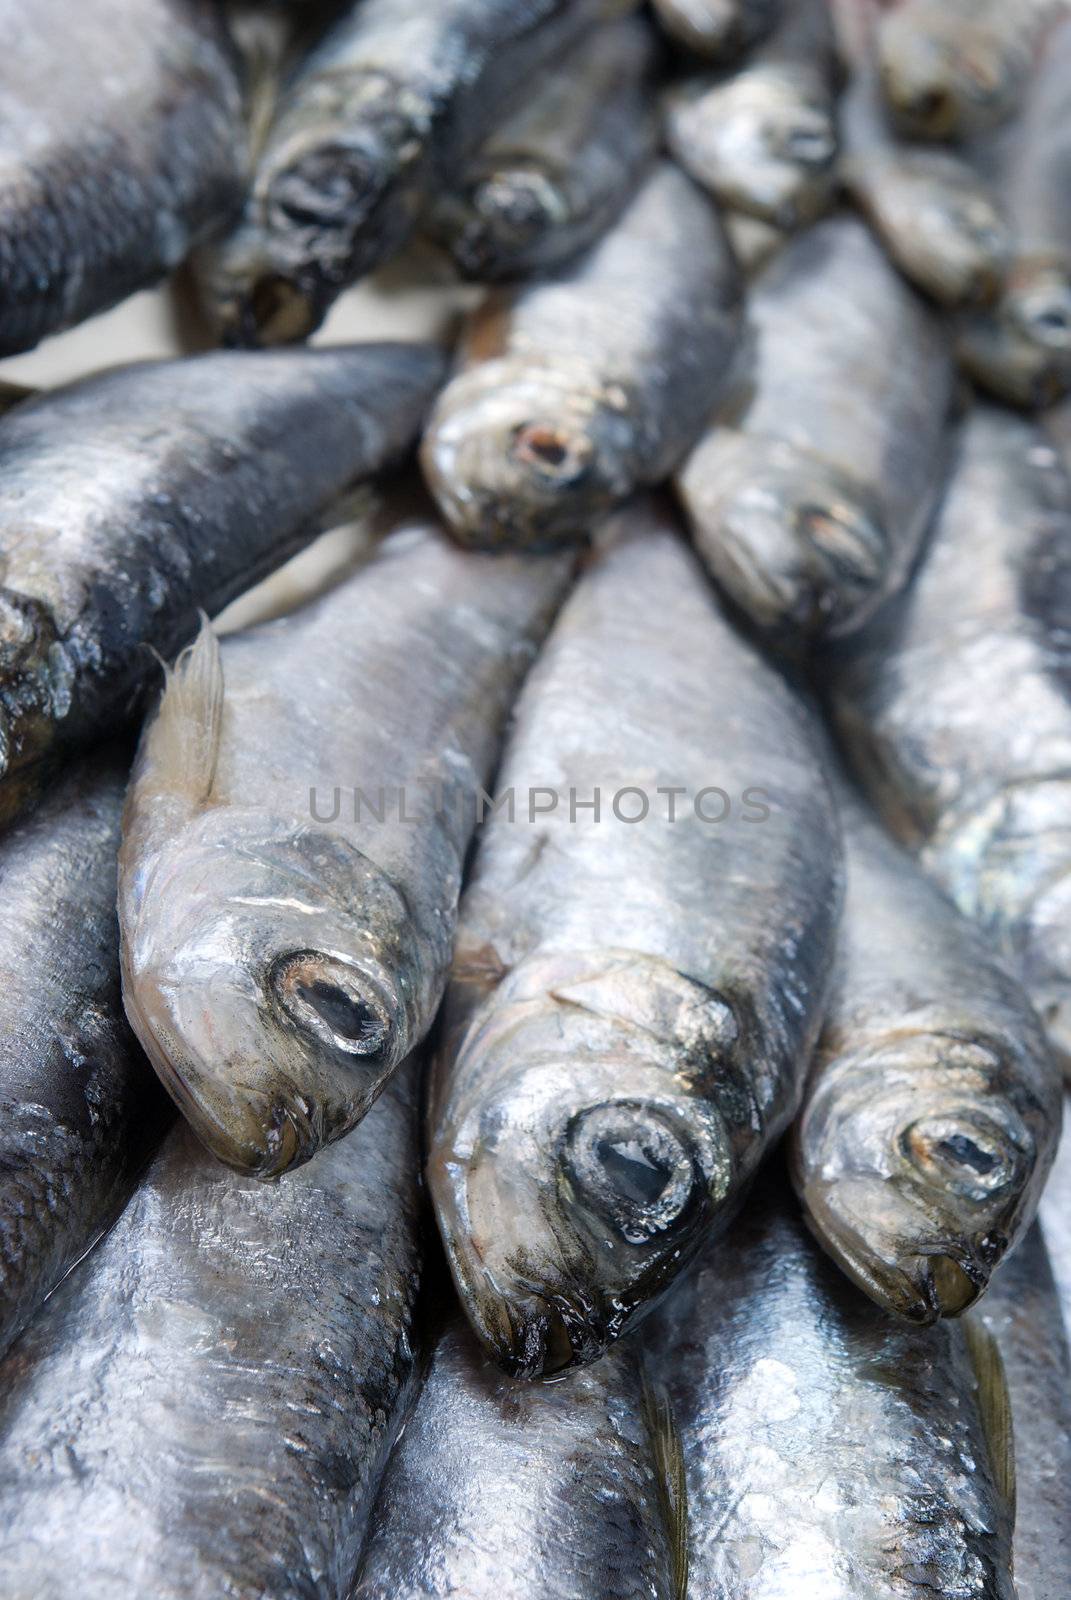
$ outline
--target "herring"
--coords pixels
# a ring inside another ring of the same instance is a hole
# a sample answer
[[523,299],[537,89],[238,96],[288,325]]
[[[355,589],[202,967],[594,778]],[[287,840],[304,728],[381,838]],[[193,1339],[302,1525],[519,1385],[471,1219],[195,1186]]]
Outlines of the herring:
[[568,580],[566,559],[492,558],[462,553],[443,538],[429,514],[392,503],[384,516],[392,531],[371,560],[318,600],[281,619],[217,641],[207,625],[170,675],[159,708],[144,732],[124,814],[119,889],[123,993],[130,1021],[165,1085],[204,1142],[223,1162],[264,1179],[277,1177],[352,1129],[430,1025],[446,982],[464,857],[513,695]]
[[905,581],[918,549],[942,474],[955,373],[942,327],[900,279],[861,220],[841,215],[819,224],[788,244],[756,281],[749,309],[756,336],[750,360],[718,408],[712,423],[677,474],[676,486],[701,554],[718,582],[758,627],[789,647],[853,631]]
[[637,488],[662,482],[695,440],[723,386],[739,333],[742,288],[728,241],[708,202],[690,180],[668,163],[659,163],[608,234],[580,261],[548,278],[488,297],[469,322],[459,372],[442,392],[428,425],[421,452],[426,479],[456,537],[472,545],[541,545],[586,535],[594,521]]
[[0,824],[31,802],[59,757],[100,737],[134,710],[153,667],[153,650],[170,656],[194,634],[199,609],[216,612],[315,536],[319,513],[360,478],[396,462],[411,442],[444,368],[442,354],[428,346],[387,344],[273,354],[213,353],[185,361],[145,362],[115,369],[24,401],[0,420]]
[[492,1357],[510,1374],[532,1377],[592,1361],[644,1314],[712,1233],[729,1222],[762,1156],[792,1120],[819,1025],[832,963],[839,885],[839,832],[809,711],[727,622],[667,513],[642,502],[619,515],[609,542],[569,599],[519,702],[497,789],[462,904],[456,952],[429,1092],[427,1178],[454,1279],[469,1317]]
[[881,1306],[917,1322],[958,1315],[983,1294],[1030,1225],[1056,1151],[1062,1112],[1061,1076],[1032,1008],[1018,981],[995,960],[985,938],[885,835],[843,784],[839,796],[845,841],[847,887],[833,988],[802,1108],[791,1135],[793,1177],[813,1232],[850,1277]]

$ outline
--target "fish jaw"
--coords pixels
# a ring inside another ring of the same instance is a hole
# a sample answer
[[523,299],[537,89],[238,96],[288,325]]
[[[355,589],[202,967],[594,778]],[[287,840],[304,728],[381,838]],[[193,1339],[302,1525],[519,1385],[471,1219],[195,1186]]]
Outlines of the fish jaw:
[[789,443],[747,436],[727,427],[716,427],[697,447],[678,476],[678,490],[700,551],[716,579],[762,631],[781,636],[839,636],[861,625],[880,602],[894,578],[894,557],[881,513],[866,490],[833,465]]
[[425,479],[457,539],[472,547],[554,545],[587,535],[595,519],[628,493],[634,481],[628,462],[630,426],[627,415],[604,402],[593,374],[543,368],[535,381],[525,380],[505,357],[462,372],[440,397],[421,448]]

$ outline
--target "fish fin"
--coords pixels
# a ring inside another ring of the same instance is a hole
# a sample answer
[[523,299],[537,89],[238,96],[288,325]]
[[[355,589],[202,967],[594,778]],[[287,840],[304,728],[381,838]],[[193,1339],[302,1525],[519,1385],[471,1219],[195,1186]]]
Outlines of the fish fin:
[[996,1485],[1014,1518],[1016,1502],[1016,1477],[1013,1422],[1011,1402],[1003,1361],[997,1341],[987,1327],[979,1319],[969,1316],[964,1319],[967,1347],[977,1384],[979,1407]]
[[154,789],[180,794],[194,807],[208,799],[214,781],[220,744],[224,687],[219,641],[207,617],[202,614],[201,626],[196,638],[178,657],[173,668],[165,668],[165,684],[159,707],[146,735],[144,768],[149,774]]
[[687,1502],[687,1489],[682,1443],[671,1401],[663,1385],[652,1379],[647,1362],[641,1358],[641,1371],[644,1419],[653,1454],[660,1502],[669,1543],[671,1560],[671,1593],[674,1600],[686,1600],[689,1568]]

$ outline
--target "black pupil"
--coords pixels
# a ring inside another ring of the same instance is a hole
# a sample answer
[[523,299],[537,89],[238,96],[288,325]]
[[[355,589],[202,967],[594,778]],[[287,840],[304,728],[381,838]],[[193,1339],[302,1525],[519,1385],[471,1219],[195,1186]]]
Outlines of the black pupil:
[[631,1202],[646,1206],[654,1205],[664,1192],[671,1175],[669,1169],[652,1158],[637,1140],[604,1140],[597,1142],[595,1153],[619,1193]]
[[997,1157],[981,1149],[972,1141],[963,1135],[953,1135],[941,1142],[938,1148],[954,1160],[970,1167],[981,1175],[989,1174],[998,1164]]
[[381,1020],[367,1004],[350,996],[340,988],[323,980],[317,980],[309,984],[296,985],[299,997],[316,1012],[335,1034],[354,1042],[364,1043],[374,1038],[381,1030]]

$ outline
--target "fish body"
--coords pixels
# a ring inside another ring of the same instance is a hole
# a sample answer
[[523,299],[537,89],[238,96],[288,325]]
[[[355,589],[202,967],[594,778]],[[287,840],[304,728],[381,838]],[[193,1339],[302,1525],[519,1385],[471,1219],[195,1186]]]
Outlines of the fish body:
[[415,1393],[417,1378],[416,1306],[421,1260],[421,1216],[412,1074],[399,1075],[363,1130],[283,1185],[267,1186],[225,1171],[180,1123],[166,1141],[116,1227],[59,1290],[0,1367],[0,1475],[4,1507],[0,1540],[0,1587],[7,1600],[219,1600],[347,1600],[381,1466]]
[[462,276],[483,281],[516,279],[555,268],[590,246],[623,208],[655,146],[656,118],[646,91],[656,55],[653,33],[640,18],[627,17],[593,30],[538,80],[533,93],[488,139],[462,173],[462,181],[436,201],[428,220],[428,231],[449,250]]
[[112,1221],[167,1123],[167,1103],[126,1022],[121,1005],[115,904],[119,819],[127,769],[115,751],[74,769],[35,816],[7,835],[0,846],[0,942],[4,951],[0,1000],[0,1352],[5,1349],[55,1285]]
[[1021,118],[990,157],[1009,222],[1012,244],[1004,285],[995,307],[963,319],[958,338],[959,357],[969,375],[981,386],[1008,403],[1036,407],[1051,404],[1071,387],[1071,226],[1066,199],[1071,183],[1071,16],[1053,29],[1044,44]]
[[883,14],[878,36],[879,61],[885,98],[899,127],[907,135],[924,139],[958,140],[990,130],[1013,117],[1024,100],[1039,39],[1054,12],[1061,8],[1050,0],[905,0]]
[[781,14],[783,0],[654,0],[655,16],[671,38],[699,56],[719,62],[734,60],[771,30]]
[[739,332],[741,287],[730,246],[705,197],[684,175],[664,162],[655,169],[613,227],[579,262],[548,278],[488,297],[469,322],[460,371],[442,392],[421,447],[425,476],[454,534],[466,544],[540,545],[588,533],[593,521],[637,487],[661,482],[679,461],[705,422],[723,383]]
[[647,1328],[653,1369],[663,1380],[681,1432],[688,1506],[690,1595],[696,1600],[889,1600],[1016,1600],[1011,1574],[1012,1507],[1002,1486],[1006,1473],[991,1461],[986,1422],[1000,1399],[998,1367],[995,1400],[984,1406],[962,1323],[919,1328],[889,1318],[850,1285],[813,1244],[776,1177],[766,1179],[730,1236],[708,1251]]
[[821,223],[790,243],[758,278],[748,307],[755,339],[749,362],[677,476],[676,485],[701,554],[719,583],[759,628],[786,644],[852,631],[905,581],[923,534],[943,466],[955,372],[941,327],[901,280],[861,221],[844,215]]
[[0,422],[0,822],[8,821],[35,795],[55,758],[106,733],[133,710],[153,665],[152,649],[170,656],[194,633],[199,609],[215,612],[314,537],[319,513],[356,480],[396,461],[411,442],[442,371],[442,355],[425,346],[383,345],[279,354],[214,353],[190,360],[143,363],[103,373],[21,403]]
[[861,779],[892,828],[967,915],[977,919],[1024,981],[1052,1043],[1066,1061],[1071,1055],[1071,718],[1068,642],[1071,637],[1071,484],[1040,429],[1012,412],[978,406],[969,416],[926,556],[902,602],[829,661],[831,693],[839,728]]
[[437,1341],[417,1406],[389,1462],[374,1513],[353,1600],[438,1600],[463,1594],[467,1600],[588,1600],[595,1586],[601,1600],[678,1600],[667,1498],[648,1421],[649,1407],[635,1353],[624,1350],[555,1384],[520,1386],[493,1368],[456,1312]]
[[108,307],[177,267],[190,248],[239,211],[247,158],[241,82],[236,58],[215,7],[204,0],[94,0],[93,6],[71,6],[64,0],[36,0],[30,9],[9,2],[5,7],[6,63],[0,95],[0,146],[4,154],[0,186],[0,356],[27,350],[43,338]]
[[667,515],[641,503],[622,514],[611,541],[569,599],[521,698],[497,783],[498,810],[487,819],[465,897],[430,1094],[428,1180],[455,1281],[471,1321],[496,1362],[528,1378],[591,1360],[644,1314],[709,1235],[730,1218],[762,1155],[794,1115],[825,999],[840,892],[837,824],[807,708],[729,627]]
[[792,1135],[794,1178],[813,1232],[843,1268],[881,1306],[922,1323],[962,1312],[983,1293],[1032,1221],[1059,1139],[1062,1110],[1061,1074],[1021,985],[994,960],[987,940],[880,830],[844,786],[840,796],[844,827],[847,886],[833,989],[802,1109]]
[[445,190],[530,79],[602,17],[621,7],[613,0],[354,0],[280,86],[273,117],[259,153],[247,206],[234,235],[210,253],[200,268],[209,308],[229,341],[279,344],[305,337],[317,327],[338,293],[402,245],[431,196]]
[[1060,1600],[1071,1591],[1071,1356],[1059,1298],[1041,1228],[1034,1225],[1005,1264],[976,1315],[996,1341],[1003,1360],[1010,1397],[1016,1467],[1016,1516],[1014,1538],[1014,1569],[1018,1600]]
[[830,206],[833,197],[838,140],[835,105],[837,70],[834,34],[827,0],[793,0],[778,27],[732,75],[686,77],[667,96],[666,134],[669,148],[681,165],[722,203],[787,230],[813,220]]
[[462,869],[481,786],[489,782],[510,702],[569,577],[567,561],[465,556],[443,539],[425,512],[387,514],[395,529],[371,561],[317,601],[286,617],[217,642],[207,628],[171,675],[158,712],[146,727],[124,816],[119,888],[124,998],[134,1029],[170,1092],[209,1148],[236,1169],[269,1179],[302,1162],[355,1125],[434,1018],[449,964]]

